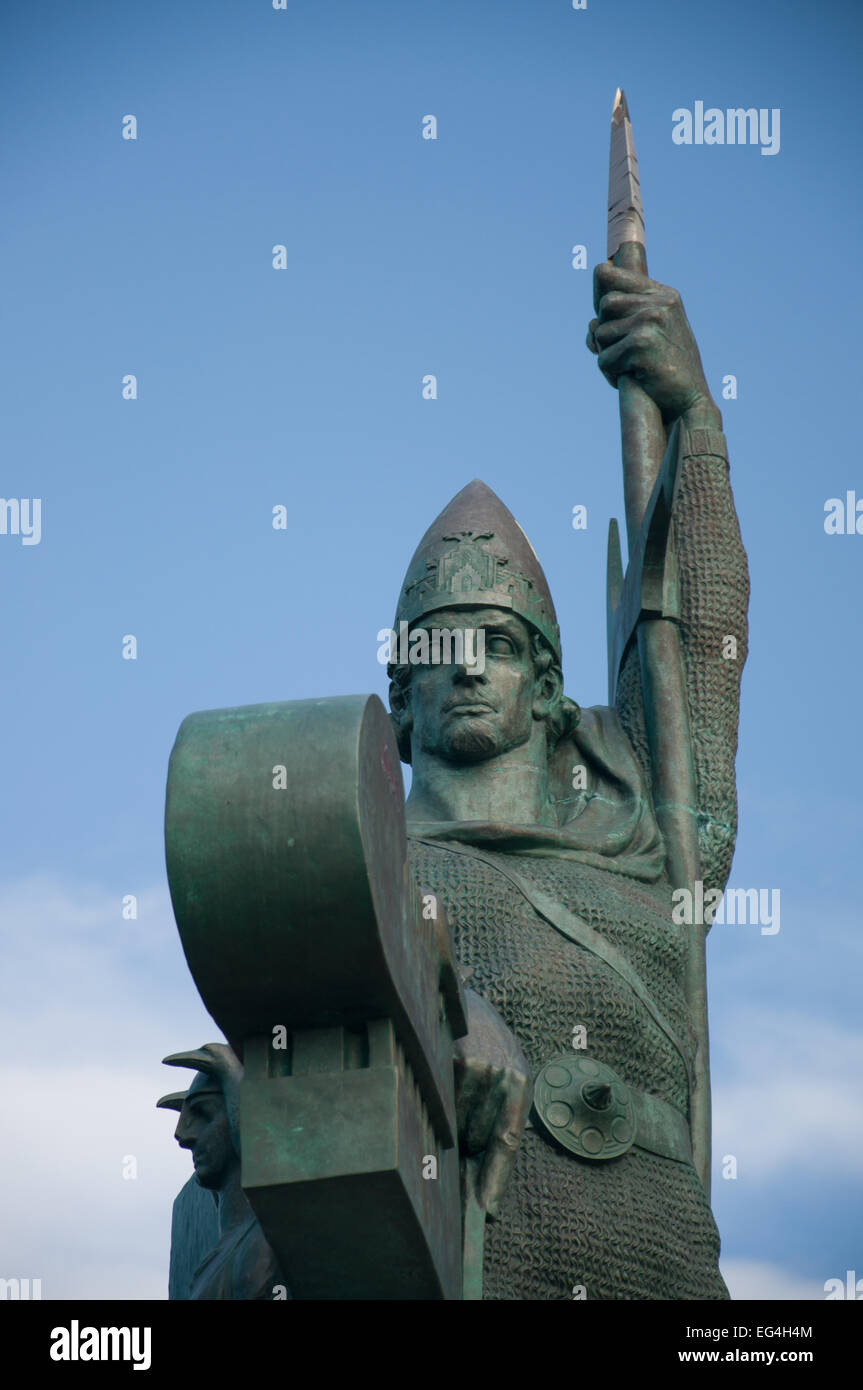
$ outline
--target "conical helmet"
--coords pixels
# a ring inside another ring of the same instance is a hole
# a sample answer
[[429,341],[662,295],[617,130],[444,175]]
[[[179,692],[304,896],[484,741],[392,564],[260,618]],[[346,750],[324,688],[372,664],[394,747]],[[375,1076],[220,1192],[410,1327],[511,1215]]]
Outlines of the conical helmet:
[[408,567],[399,600],[394,627],[397,631],[402,620],[412,625],[428,614],[441,609],[472,606],[505,608],[519,616],[546,640],[559,662],[561,655],[559,629],[548,585],[538,559],[528,539],[506,506],[486,484],[475,478],[449,502],[422,538]]

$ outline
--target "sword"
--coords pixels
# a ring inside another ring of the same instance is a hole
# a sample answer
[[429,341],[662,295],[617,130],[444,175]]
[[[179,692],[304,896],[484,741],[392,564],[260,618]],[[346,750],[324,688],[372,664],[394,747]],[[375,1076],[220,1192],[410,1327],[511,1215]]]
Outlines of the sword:
[[[682,650],[679,630],[677,581],[670,530],[676,479],[678,429],[667,442],[660,411],[631,375],[618,378],[624,490],[629,566],[623,577],[616,520],[611,522],[609,537],[608,592],[610,699],[629,640],[635,634],[638,648],[647,731],[653,774],[654,806],[666,848],[671,889],[686,888],[691,892],[700,876],[696,813],[696,795]],[[618,267],[647,274],[644,221],[637,160],[628,108],[622,89],[616,91],[611,124],[608,209],[608,257]],[[685,993],[697,1040],[690,1104],[690,1125],[695,1166],[707,1194],[710,1190],[710,1100],[705,945],[705,931],[694,924],[688,946],[685,971]]]

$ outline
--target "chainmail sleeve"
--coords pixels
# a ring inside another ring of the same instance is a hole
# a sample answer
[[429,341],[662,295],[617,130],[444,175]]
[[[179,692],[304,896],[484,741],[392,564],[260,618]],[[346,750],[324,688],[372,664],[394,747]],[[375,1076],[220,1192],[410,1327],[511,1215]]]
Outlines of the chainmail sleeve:
[[[716,430],[679,430],[679,477],[673,522],[680,585],[680,623],[696,786],[701,877],[706,887],[724,889],[730,872],[737,827],[737,805],[735,775],[741,675],[747,652],[748,569],[732,494],[724,435]],[[633,642],[621,666],[616,698],[618,714],[651,787],[651,775],[637,649]]]

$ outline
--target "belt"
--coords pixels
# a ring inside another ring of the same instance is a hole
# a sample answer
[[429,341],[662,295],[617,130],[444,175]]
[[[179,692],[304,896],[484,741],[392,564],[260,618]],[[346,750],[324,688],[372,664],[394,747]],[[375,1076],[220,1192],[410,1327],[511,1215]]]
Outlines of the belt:
[[600,1161],[618,1157],[634,1146],[660,1156],[691,1165],[693,1160],[688,1124],[683,1114],[672,1105],[655,1096],[624,1084],[610,1068],[595,1059],[563,1053],[551,1059],[539,1072],[534,1086],[534,1101],[527,1126],[544,1131],[558,1144],[582,1159]]

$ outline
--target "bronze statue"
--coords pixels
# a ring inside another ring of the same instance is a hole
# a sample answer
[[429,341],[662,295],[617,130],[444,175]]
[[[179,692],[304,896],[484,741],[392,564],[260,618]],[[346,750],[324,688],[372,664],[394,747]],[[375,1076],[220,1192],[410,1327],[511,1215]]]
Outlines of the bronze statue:
[[175,1054],[163,1060],[169,1065],[198,1068],[191,1085],[186,1091],[171,1093],[158,1100],[158,1107],[177,1111],[180,1115],[174,1136],[181,1147],[191,1150],[198,1187],[212,1194],[216,1221],[203,1240],[208,1252],[192,1272],[187,1288],[173,1295],[193,1300],[267,1300],[290,1297],[269,1245],[241,1187],[238,1103],[238,1087],[243,1068],[230,1048],[214,1042],[192,1052]]
[[[324,1097],[343,1093],[347,1071],[374,1067],[375,1018],[388,1019],[386,1067],[426,1118],[396,1182],[397,1159],[374,1159],[389,1183],[385,1225],[410,1229],[401,1295],[519,1300],[714,1299],[728,1297],[718,1266],[719,1241],[709,1202],[709,1094],[703,925],[679,926],[672,915],[672,893],[698,881],[722,891],[728,878],[736,832],[735,760],[740,677],[746,650],[747,569],[730,487],[722,424],[678,293],[647,277],[635,158],[625,101],[619,92],[613,115],[608,262],[598,267],[588,345],[620,397],[630,562],[624,577],[614,525],[608,554],[609,706],[583,710],[563,693],[558,619],[539,561],[505,504],[477,479],[452,499],[421,539],[400,591],[394,627],[420,636],[389,665],[391,718],[400,756],[413,767],[404,831],[391,751],[373,709],[324,700],[192,716],[178,735],[169,783],[169,878],[185,950],[205,1003],[256,1076],[241,1137],[244,1186],[292,1286],[313,1246],[302,1226],[308,1211],[322,1230],[314,1182],[330,1174]],[[342,1205],[337,1226],[356,1267],[349,1285],[318,1271],[305,1296],[354,1297],[379,1284],[362,1214]],[[453,1056],[455,1124],[461,1161],[461,1222],[453,1205],[451,1103],[440,1058],[447,1047]],[[439,1200],[409,1176],[432,1156],[442,1164]],[[356,1122],[356,1172],[370,1175],[372,1123]],[[450,659],[427,660],[425,638],[444,631],[461,639]],[[274,799],[262,779],[280,766],[295,792],[290,803]],[[312,934],[315,890],[321,894],[331,965]],[[294,1054],[280,1061],[269,1034],[296,1030]],[[241,944],[260,931],[260,971],[244,965]],[[312,1109],[302,1063],[310,1047],[319,1060]],[[369,907],[350,908],[365,881],[384,884]],[[455,1242],[463,1246],[460,1282],[442,1254]],[[404,973],[401,941],[430,965]],[[353,950],[359,964],[354,1000],[342,966]],[[424,936],[418,904],[439,918],[434,939]],[[338,866],[352,854],[356,872],[349,894]],[[483,633],[483,663],[466,657],[475,632]],[[354,1160],[346,1155],[335,1177],[349,1185]],[[451,979],[449,932],[464,992]],[[315,1137],[293,1138],[300,1113]],[[361,748],[347,776],[343,749]],[[403,860],[414,882],[400,897]],[[327,832],[323,810],[343,807]]]
[[[588,1298],[713,1298],[725,1296],[717,1265],[718,1241],[706,1194],[695,1170],[687,1132],[696,1041],[684,992],[688,930],[671,921],[671,885],[650,792],[651,776],[636,650],[629,651],[615,707],[581,711],[563,695],[557,625],[544,577],[514,520],[484,484],[472,483],[453,500],[422,541],[403,586],[402,604],[415,626],[481,626],[485,631],[485,671],[479,676],[464,665],[393,667],[391,702],[402,754],[414,769],[407,814],[412,869],[444,902],[468,987],[468,1037],[459,1044],[459,1066],[471,1076],[472,1103],[462,1118],[463,1144],[482,1151],[491,1136],[496,1107],[488,1099],[512,1089],[517,1059],[488,1064],[487,1045],[472,1047],[472,1014],[481,999],[494,1007],[524,1050],[538,1090],[506,1191],[503,1169],[483,1200],[500,1217],[486,1231],[484,1297],[562,1300],[582,1288]],[[723,886],[733,846],[736,680],[720,656],[722,631],[744,632],[745,573],[723,461],[682,456],[692,513],[727,514],[712,562],[737,582],[726,587],[680,556],[691,603],[681,614],[696,765],[703,774],[697,806],[706,882]],[[635,315],[648,296],[627,276],[616,274],[607,281]],[[670,300],[657,313],[657,333],[674,332],[686,343],[683,315]],[[684,390],[701,384],[695,375],[680,376]],[[649,373],[651,353],[638,349]]]

